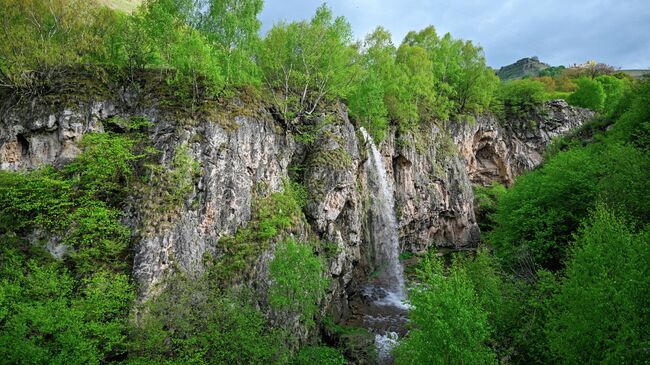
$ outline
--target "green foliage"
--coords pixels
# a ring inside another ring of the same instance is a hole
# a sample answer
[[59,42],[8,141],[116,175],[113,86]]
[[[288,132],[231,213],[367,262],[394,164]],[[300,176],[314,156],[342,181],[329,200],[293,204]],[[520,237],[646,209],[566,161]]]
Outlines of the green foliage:
[[486,344],[491,332],[488,320],[488,315],[477,295],[471,278],[466,269],[460,264],[453,265],[448,276],[444,275],[442,261],[436,258],[426,259],[418,273],[420,285],[410,290],[409,299],[412,306],[409,315],[413,328],[395,349],[397,364],[424,364],[471,363],[475,364],[496,363],[495,354]]
[[537,76],[543,77],[544,76],[554,77],[562,75],[562,74],[566,68],[567,67],[560,65],[562,66],[556,66],[548,67],[540,71],[539,71]]
[[619,115],[611,131],[599,138],[601,142],[585,146],[578,145],[568,151],[557,153],[539,169],[519,178],[516,184],[499,201],[497,212],[494,216],[497,226],[488,236],[497,249],[497,253],[511,264],[518,261],[517,257],[532,256],[534,264],[554,270],[560,268],[569,241],[589,212],[599,200],[615,207],[624,207],[629,216],[644,223],[650,215],[650,207],[647,202],[645,183],[649,177],[650,160],[647,154],[647,128],[650,112],[647,106],[650,99],[648,82],[638,85],[628,101],[621,103],[612,115]]
[[497,211],[494,217],[497,225],[488,237],[495,246],[499,255],[511,263],[519,257],[531,254],[535,263],[550,269],[558,269],[565,256],[567,245],[582,220],[598,199],[602,199],[615,206],[625,206],[631,215],[638,217],[647,217],[650,212],[650,208],[645,197],[645,182],[649,177],[650,161],[646,155],[637,149],[617,143],[591,145],[585,148],[576,148],[557,155],[539,169],[520,177],[515,185],[499,199]]
[[208,275],[201,278],[185,277],[179,274],[166,278],[166,287],[160,294],[146,302],[135,325],[130,352],[130,363],[171,363],[228,364],[239,363],[266,364],[287,363],[287,354],[284,344],[284,334],[280,331],[268,328],[263,314],[253,307],[253,303],[250,298],[242,293],[229,292],[223,294]]
[[275,238],[282,233],[300,225],[304,218],[302,210],[307,198],[307,193],[304,187],[294,182],[286,181],[283,187],[283,191],[273,193],[254,202],[252,219],[246,227],[241,227],[233,237],[222,237],[218,243],[224,246],[225,254],[214,261],[215,268],[214,272],[220,282],[224,285],[232,284],[245,275],[245,271],[259,256],[268,246],[271,239]]
[[269,291],[269,300],[272,308],[298,314],[309,325],[315,324],[313,318],[318,309],[318,302],[323,295],[329,284],[328,280],[323,277],[324,265],[322,260],[313,254],[313,248],[308,245],[295,242],[290,239],[277,244],[274,258],[271,262],[269,268],[269,274],[272,282]]
[[5,363],[98,364],[122,356],[127,348],[128,323],[126,319],[134,297],[133,288],[126,275],[100,271],[79,283],[73,276],[58,263],[40,263],[22,256],[18,251],[5,246],[0,257],[1,276],[0,287],[0,355]]
[[336,98],[343,98],[350,92],[351,84],[355,76],[354,60],[355,51],[351,46],[352,33],[350,24],[342,17],[334,18],[330,9],[323,5],[317,9],[315,16],[308,22],[304,21],[287,24],[283,23],[276,24],[266,35],[263,48],[259,56],[259,64],[267,85],[271,91],[276,105],[282,118],[290,125],[299,122],[294,118],[311,115],[322,102]]
[[646,152],[650,151],[650,107],[650,81],[645,81],[637,85],[630,91],[626,94],[625,98],[620,101],[617,108],[613,111],[612,115],[618,117],[612,131],[613,138],[629,143],[641,150]]
[[506,193],[506,187],[493,181],[492,185],[486,187],[478,185],[474,185],[474,201],[477,218],[481,232],[485,233],[493,229],[494,223],[493,215],[495,214],[499,197]]
[[624,96],[626,91],[630,86],[626,80],[616,78],[616,77],[608,75],[600,75],[594,79],[602,85],[605,95],[605,100],[603,106],[603,111],[608,115],[613,113]]
[[200,163],[192,158],[187,143],[177,146],[171,159],[168,164],[150,163],[144,164],[146,174],[145,179],[137,184],[138,197],[141,202],[140,213],[142,217],[142,224],[145,232],[149,234],[168,227],[168,222],[174,221],[189,195],[193,191],[197,177],[201,169]]
[[362,66],[360,70],[361,74],[348,97],[348,105],[351,116],[357,120],[371,135],[375,141],[379,142],[383,140],[389,124],[389,107],[395,110],[395,102],[404,86],[399,84],[401,69],[396,66],[395,61],[396,50],[391,40],[391,33],[379,26],[375,31],[366,37],[360,60]]
[[83,61],[84,57],[92,54],[102,46],[100,29],[94,25],[101,23],[99,7],[94,1],[78,0],[1,0],[0,5],[3,14],[2,25],[0,32],[3,42],[0,42],[0,78],[3,84],[15,87],[26,88],[33,87],[35,71],[50,75],[56,73],[60,67],[76,64]]
[[[641,318],[648,317],[647,289],[648,233],[647,226],[650,209],[647,203],[646,190],[650,160],[642,141],[644,121],[648,120],[648,83],[640,83],[621,100],[610,115],[617,118],[610,130],[604,131],[611,122],[604,118],[585,128],[602,130],[602,134],[587,133],[592,143],[586,146],[584,141],[576,140],[586,131],[579,131],[565,146],[548,155],[548,159],[541,168],[523,176],[498,199],[494,230],[487,235],[503,265],[500,284],[482,264],[477,276],[486,288],[500,287],[501,298],[491,294],[488,303],[499,303],[489,307],[491,324],[496,330],[492,344],[499,357],[514,363],[638,363],[647,358],[648,326]],[[475,287],[478,292],[497,293]],[[618,214],[608,211],[606,207],[614,207]]]
[[533,80],[516,80],[502,83],[498,91],[491,109],[503,120],[514,118],[519,120],[528,118],[534,113],[539,110],[545,99],[545,88],[543,83]]
[[0,192],[0,233],[24,237],[36,229],[45,229],[47,233],[58,235],[61,239],[55,243],[67,246],[67,258],[78,275],[89,276],[100,269],[122,271],[128,267],[128,246],[130,238],[130,230],[120,222],[122,215],[120,209],[132,180],[133,165],[141,156],[134,154],[134,141],[129,137],[104,132],[104,134],[87,134],[82,142],[83,152],[68,165],[60,170],[49,168],[23,173],[0,172],[1,187]]
[[586,78],[581,78],[577,80],[578,89],[572,94],[570,96],[567,101],[572,105],[591,109],[595,111],[601,111],[605,104],[606,95],[602,84],[592,79]]
[[134,142],[132,138],[111,133],[92,133],[84,135],[80,145],[83,151],[75,160],[65,167],[65,172],[74,178],[79,188],[90,199],[109,201],[121,201],[125,196],[126,191],[125,186],[132,177],[132,163],[143,156],[133,154]]
[[347,364],[345,357],[337,350],[333,348],[324,346],[309,346],[307,347],[303,347],[294,358],[291,363],[297,365],[343,365]]
[[650,233],[648,229],[638,234],[631,232],[629,224],[601,205],[596,208],[592,217],[580,231],[567,264],[567,268],[558,295],[553,298],[554,310],[553,316],[548,325],[548,335],[551,349],[563,363],[644,363],[648,358],[648,344],[650,340],[650,326],[647,320],[649,314],[650,300],[648,293],[650,282],[648,262],[650,262]]
[[[409,70],[409,74],[415,77],[418,82],[426,80],[423,75],[417,76],[420,72],[429,72],[436,89],[427,89],[428,99],[433,100],[434,104],[430,113],[421,113],[421,119],[434,116],[444,120],[451,114],[462,114],[479,112],[485,109],[490,103],[494,89],[498,83],[498,79],[492,70],[486,66],[482,48],[474,46],[472,42],[453,39],[449,33],[440,38],[432,25],[417,33],[413,32],[408,33],[401,47],[405,47],[404,52],[413,54],[413,61],[402,60]],[[420,51],[414,50],[413,46],[424,51],[430,63],[418,60]]]
[[253,58],[259,50],[260,44],[258,33],[261,24],[257,17],[262,10],[263,0],[199,0],[198,9],[206,9],[208,10],[199,14],[198,27],[206,36],[211,45],[216,49],[219,57],[217,62],[223,69],[222,73],[226,83],[230,85],[240,86],[245,85],[258,85],[260,81],[260,72],[257,65],[253,62]]

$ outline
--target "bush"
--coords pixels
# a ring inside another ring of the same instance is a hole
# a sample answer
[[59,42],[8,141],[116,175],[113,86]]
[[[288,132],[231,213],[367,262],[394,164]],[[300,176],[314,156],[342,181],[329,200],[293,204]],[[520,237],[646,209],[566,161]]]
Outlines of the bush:
[[570,95],[567,102],[572,105],[587,108],[596,111],[601,111],[605,104],[606,95],[602,84],[594,80],[587,78],[581,78],[577,80],[578,88],[575,92]]
[[186,277],[180,274],[175,274],[166,279],[166,288],[158,295],[145,303],[134,329],[133,340],[129,354],[131,363],[158,363],[163,362],[186,363],[206,363],[227,364],[240,363],[267,364],[286,363],[288,354],[284,345],[284,337],[281,331],[268,328],[263,314],[253,307],[253,303],[248,296],[243,293],[230,292],[222,293],[208,275],[200,278]]
[[289,240],[277,244],[275,255],[269,266],[269,272],[271,283],[269,290],[269,301],[272,308],[298,314],[309,325],[314,325],[313,317],[317,313],[319,301],[329,284],[328,280],[323,277],[324,265],[321,259],[314,255],[312,246]]
[[539,169],[518,178],[517,182],[499,201],[497,211],[494,215],[497,224],[493,231],[488,234],[488,239],[496,248],[499,255],[510,265],[515,264],[517,257],[524,257],[529,254],[537,265],[554,270],[559,269],[565,257],[565,252],[572,235],[598,199],[602,199],[615,206],[625,206],[631,215],[640,218],[650,216],[650,206],[645,198],[645,182],[649,177],[650,161],[645,154],[635,148],[617,143],[591,145],[585,148],[576,148],[557,155]]
[[650,287],[650,277],[647,263],[650,262],[650,229],[636,235],[629,229],[630,225],[600,204],[580,231],[574,244],[558,294],[553,299],[554,313],[547,326],[550,346],[562,363],[644,363],[650,354],[647,346],[650,340],[650,325],[647,320],[650,297],[647,292]]
[[596,81],[602,85],[605,95],[605,100],[603,104],[603,111],[608,115],[612,114],[624,96],[626,91],[630,86],[629,82],[609,75],[602,75],[595,78]]
[[40,263],[22,256],[16,251],[4,246],[1,254],[2,278],[0,282],[0,354],[6,363],[44,363],[99,364],[124,355],[127,349],[128,315],[134,296],[134,291],[126,275],[106,272],[99,272],[79,283],[59,263]]
[[499,197],[507,192],[506,187],[495,182],[491,185],[486,187],[478,185],[474,185],[474,203],[477,216],[477,220],[482,233],[486,233],[493,229],[494,223],[495,225],[493,216],[496,211]]
[[347,364],[345,357],[337,350],[333,348],[324,346],[309,346],[307,347],[303,347],[293,359],[292,364],[297,365],[343,365]]
[[491,334],[487,313],[483,308],[475,290],[474,285],[466,269],[459,264],[452,266],[448,277],[444,276],[442,260],[435,258],[430,258],[423,263],[422,268],[418,273],[420,284],[412,289],[409,294],[409,300],[412,306],[409,315],[413,328],[395,349],[396,364],[424,364],[467,363],[480,364],[497,362],[495,354],[486,344]]
[[82,143],[84,151],[68,165],[59,171],[49,167],[25,173],[0,172],[1,187],[0,192],[0,234],[9,234],[24,237],[39,229],[45,229],[47,233],[59,235],[60,240],[54,243],[66,245],[65,259],[70,261],[76,275],[88,276],[101,269],[123,272],[129,267],[128,248],[130,237],[130,229],[120,222],[123,214],[120,210],[127,193],[133,173],[133,165],[141,156],[133,154],[134,142],[130,137],[107,133],[86,135]]

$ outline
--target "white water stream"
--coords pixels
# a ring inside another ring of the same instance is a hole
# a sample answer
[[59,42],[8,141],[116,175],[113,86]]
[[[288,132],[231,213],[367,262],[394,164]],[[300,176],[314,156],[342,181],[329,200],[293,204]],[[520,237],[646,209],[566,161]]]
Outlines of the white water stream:
[[365,317],[365,321],[375,334],[375,340],[379,354],[380,363],[389,363],[391,358],[390,354],[391,350],[397,343],[399,337],[397,331],[402,330],[406,321],[406,312],[408,308],[405,302],[405,294],[403,268],[399,258],[399,250],[398,231],[393,190],[393,186],[387,176],[387,172],[383,158],[371,137],[362,127],[361,131],[370,149],[371,155],[368,161],[369,180],[372,201],[371,206],[371,230],[376,271],[376,280],[365,288],[364,296],[371,299],[373,307]]

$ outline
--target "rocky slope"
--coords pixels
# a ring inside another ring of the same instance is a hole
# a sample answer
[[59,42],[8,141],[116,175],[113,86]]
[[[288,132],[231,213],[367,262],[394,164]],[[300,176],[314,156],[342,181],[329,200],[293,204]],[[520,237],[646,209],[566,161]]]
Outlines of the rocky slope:
[[[152,144],[162,152],[160,163],[169,167],[175,150],[186,145],[190,154],[200,165],[200,172],[194,182],[192,191],[175,214],[157,217],[152,229],[145,221],[146,202],[135,200],[128,209],[128,219],[136,233],[134,272],[142,297],[151,294],[163,279],[167,269],[175,268],[192,273],[201,273],[206,252],[217,257],[224,251],[219,239],[234,234],[251,219],[251,209],[256,195],[279,191],[294,167],[301,166],[299,176],[310,194],[305,211],[310,233],[338,246],[337,254],[329,262],[328,273],[334,281],[321,307],[339,320],[348,314],[348,298],[356,289],[356,284],[373,271],[369,238],[367,171],[367,148],[343,106],[335,107],[327,116],[328,121],[311,144],[300,143],[275,120],[266,107],[258,106],[229,114],[227,122],[208,117],[194,123],[184,123],[159,111],[155,105],[144,109],[134,109],[110,99],[58,110],[36,105],[4,110],[0,122],[0,168],[7,170],[33,169],[46,164],[64,164],[79,153],[78,143],[85,133],[103,131],[105,121],[112,116],[146,115],[154,124],[148,131]],[[434,124],[423,133],[401,135],[393,129],[379,146],[394,184],[402,250],[422,252],[433,246],[466,247],[478,243],[480,233],[474,216],[472,183],[488,184],[493,179],[510,185],[517,175],[538,165],[545,147],[552,138],[579,126],[593,116],[590,112],[570,107],[557,100],[549,105],[551,114],[537,116],[535,128],[515,128],[522,123],[514,121],[505,128],[489,115],[477,117],[476,123],[458,123]],[[267,281],[267,263],[273,257],[272,247],[258,259],[250,284],[262,291]]]
[[537,76],[539,72],[551,66],[540,61],[537,57],[533,57],[521,59],[512,64],[502,67],[496,72],[500,79],[505,80],[512,80],[524,78],[526,76]]

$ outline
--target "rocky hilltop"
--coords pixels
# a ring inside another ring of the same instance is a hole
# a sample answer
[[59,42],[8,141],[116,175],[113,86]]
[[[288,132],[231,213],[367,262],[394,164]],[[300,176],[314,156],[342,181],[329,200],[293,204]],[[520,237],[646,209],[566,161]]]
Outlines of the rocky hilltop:
[[[133,272],[143,297],[150,296],[163,281],[166,271],[176,269],[191,273],[201,273],[206,253],[218,258],[225,250],[220,240],[233,235],[250,221],[255,198],[283,189],[283,182],[291,178],[300,180],[308,191],[304,225],[291,234],[312,235],[339,247],[328,261],[328,272],[334,282],[320,308],[340,320],[349,314],[348,298],[356,292],[358,282],[373,272],[368,227],[368,149],[355,124],[349,119],[345,105],[336,105],[323,115],[323,126],[309,143],[289,132],[264,105],[237,101],[227,117],[207,117],[189,124],[163,111],[156,104],[142,109],[118,100],[106,99],[77,105],[73,108],[56,108],[34,104],[5,109],[0,120],[0,168],[7,170],[33,169],[48,164],[64,164],[80,152],[78,144],[85,133],[105,131],[107,119],[114,117],[146,116],[153,124],[146,132],[154,147],[161,151],[159,164],[170,169],[175,151],[184,145],[200,167],[192,182],[191,192],[174,214],[156,216],[152,228],[147,194],[134,197],[126,207],[128,224],[137,232]],[[553,138],[581,125],[594,115],[589,111],[572,107],[561,101],[549,102],[546,113],[536,115],[534,123],[519,121],[500,122],[491,115],[479,115],[474,123],[458,122],[434,123],[424,132],[401,134],[394,128],[379,145],[394,187],[401,251],[423,252],[433,247],[468,247],[478,244],[480,233],[474,214],[472,184],[488,184],[494,180],[510,185],[517,175],[540,164],[544,150]],[[259,257],[247,278],[250,286],[259,290],[263,308],[269,261],[273,256],[272,245]]]
[[551,66],[540,61],[536,56],[528,58],[522,58],[514,63],[500,68],[497,72],[497,76],[503,80],[509,80],[520,79],[529,76],[537,76],[539,72]]

